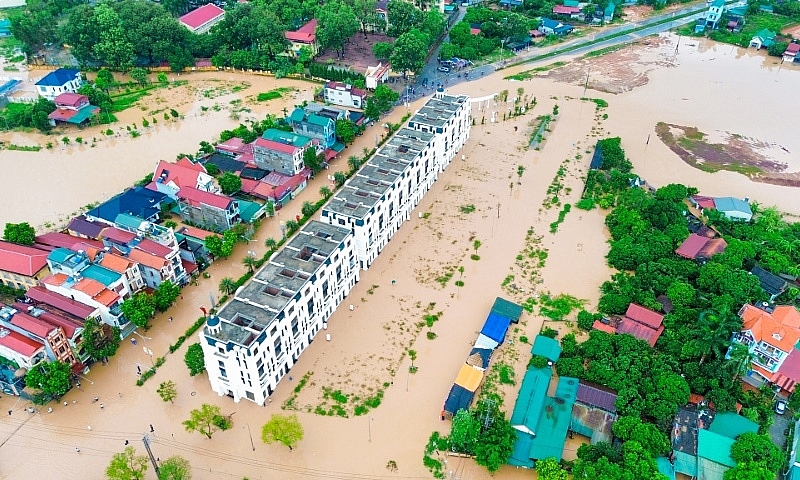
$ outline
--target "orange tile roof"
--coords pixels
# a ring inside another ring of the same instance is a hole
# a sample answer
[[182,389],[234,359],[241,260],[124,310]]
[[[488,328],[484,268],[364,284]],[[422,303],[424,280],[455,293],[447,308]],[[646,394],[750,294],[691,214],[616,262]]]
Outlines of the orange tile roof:
[[65,274],[61,273],[56,273],[42,280],[44,283],[55,286],[59,286],[63,284],[67,281],[69,277]]
[[111,306],[120,298],[118,294],[108,289],[105,289],[93,298],[95,300],[106,306]]
[[800,329],[800,313],[794,306],[786,305],[776,306],[772,314],[773,317],[782,324],[793,328]]
[[148,267],[158,270],[164,267],[168,262],[164,259],[135,248],[132,249],[128,255],[129,259]]
[[103,284],[96,280],[89,278],[83,278],[72,286],[73,289],[84,293],[93,298],[97,295],[101,293],[106,288]]
[[100,265],[111,270],[119,273],[123,273],[127,271],[133,263],[131,260],[115,254],[110,253],[106,253],[100,262]]
[[794,318],[790,311],[785,313],[781,311],[782,318],[787,318],[790,323],[786,324],[782,323],[766,312],[752,305],[747,304],[742,308],[741,315],[743,322],[743,330],[749,330],[756,341],[763,341],[785,352],[790,352],[800,340],[800,329],[792,325]]

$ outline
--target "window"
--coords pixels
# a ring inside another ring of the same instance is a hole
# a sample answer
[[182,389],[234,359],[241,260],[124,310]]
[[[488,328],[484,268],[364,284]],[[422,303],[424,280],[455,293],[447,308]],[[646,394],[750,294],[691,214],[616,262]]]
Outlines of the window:
[[282,353],[282,342],[281,344],[280,338],[279,338],[275,340],[274,345],[275,357],[279,357]]
[[248,399],[252,401],[256,400],[255,399],[254,395],[252,392],[248,391],[246,391],[245,394]]

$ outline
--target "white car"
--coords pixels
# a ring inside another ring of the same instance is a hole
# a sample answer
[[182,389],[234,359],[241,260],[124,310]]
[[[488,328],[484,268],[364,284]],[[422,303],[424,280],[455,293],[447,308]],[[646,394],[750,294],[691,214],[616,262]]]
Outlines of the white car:
[[450,72],[450,68],[442,66],[441,66],[436,69],[440,72],[442,72],[446,73]]
[[778,400],[775,405],[775,411],[777,414],[782,415],[785,413],[787,405],[786,401],[782,400]]

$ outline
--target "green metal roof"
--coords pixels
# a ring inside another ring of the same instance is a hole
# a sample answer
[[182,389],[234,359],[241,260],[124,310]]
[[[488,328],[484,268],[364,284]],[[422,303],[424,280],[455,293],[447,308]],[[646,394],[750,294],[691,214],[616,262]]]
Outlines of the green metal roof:
[[559,377],[559,381],[556,389],[555,398],[564,400],[574,402],[576,398],[579,386],[579,379],[572,377]]
[[663,456],[656,458],[656,463],[658,471],[662,474],[666,476],[668,480],[676,480],[675,470],[674,466],[670,462],[670,460]]
[[261,137],[267,140],[288,144],[298,148],[301,148],[308,144],[311,140],[309,137],[291,132],[274,129],[267,129]]
[[558,341],[542,335],[537,335],[532,347],[531,352],[532,355],[538,355],[543,356],[554,363],[559,359],[561,352],[561,348]]
[[117,215],[114,221],[117,225],[129,228],[129,229],[138,230],[144,220],[142,218],[132,215],[121,213]]
[[734,441],[735,440],[705,429],[698,430],[698,457],[709,460],[715,463],[730,467],[734,467],[737,463],[731,458],[730,453]]
[[800,466],[794,464],[790,470],[789,474],[786,478],[788,479],[786,480],[800,480]]
[[499,297],[497,297],[491,310],[491,311],[511,320],[513,323],[517,323],[523,311],[522,306]]
[[315,125],[326,127],[330,125],[333,121],[332,119],[313,114],[312,114],[307,117],[308,123]]
[[513,452],[507,463],[512,466],[530,468],[534,468],[534,462],[531,460],[530,455],[532,440],[532,435],[517,431],[517,439],[515,443]]
[[562,458],[564,445],[567,437],[567,431],[570,424],[574,399],[564,400],[546,396],[534,437],[531,446],[531,458],[548,458],[552,457],[560,461]]
[[90,105],[86,105],[78,110],[76,114],[66,120],[67,123],[80,124],[91,117],[95,113],[100,113],[100,108]]
[[578,1],[580,0],[564,0],[563,5],[567,7],[579,7],[580,2]]
[[548,367],[544,368],[532,368],[527,370],[523,379],[520,389],[510,421],[511,425],[523,432],[535,433],[549,385],[552,374],[552,369]]
[[55,249],[48,254],[47,259],[55,263],[60,264],[75,254],[76,253],[68,249],[59,247]]
[[237,200],[239,207],[240,215],[243,221],[250,223],[257,217],[262,215],[265,210],[265,206],[258,203],[248,201],[244,200]]
[[330,148],[338,153],[340,153],[347,147],[344,143],[337,141]]
[[742,416],[732,412],[724,412],[716,415],[709,428],[710,431],[715,433],[736,440],[741,434],[750,432],[757,433],[759,428],[758,424]]
[[674,451],[675,459],[675,471],[693,477],[697,476],[698,467],[697,457],[680,451]]
[[293,110],[288,119],[289,121],[294,122],[301,122],[304,120],[305,116],[305,112],[301,108],[297,108]]
[[107,287],[120,279],[121,275],[104,267],[93,264],[87,267],[80,272],[83,277],[94,279],[101,283]]

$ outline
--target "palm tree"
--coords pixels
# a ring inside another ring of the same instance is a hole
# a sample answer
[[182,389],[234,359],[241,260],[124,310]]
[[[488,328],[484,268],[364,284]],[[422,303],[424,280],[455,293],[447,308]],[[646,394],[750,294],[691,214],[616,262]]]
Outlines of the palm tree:
[[267,238],[265,241],[265,247],[269,249],[270,250],[275,250],[277,247],[277,242],[275,239],[271,238]]
[[309,201],[305,201],[302,205],[301,210],[302,215],[307,218],[311,217],[315,212],[316,211],[316,207],[310,202]]
[[254,269],[257,265],[258,261],[254,256],[248,255],[242,259],[243,266],[244,264],[248,269],[250,273],[253,273]]
[[352,171],[355,172],[361,165],[361,159],[354,155],[351,155],[348,159],[348,163]]
[[237,287],[236,282],[232,279],[228,277],[224,277],[220,282],[219,287],[219,291],[229,295],[233,293]]
[[734,374],[733,380],[736,381],[740,376],[745,375],[752,369],[752,364],[755,357],[746,345],[739,343],[734,343],[726,356],[728,360],[724,367]]
[[331,189],[327,186],[321,186],[319,190],[320,195],[325,199],[329,198],[330,197],[332,193]]
[[694,339],[687,343],[688,347],[702,354],[699,365],[703,364],[709,354],[713,354],[717,358],[722,358],[727,349],[731,344],[731,337],[734,332],[740,331],[742,326],[741,319],[726,307],[722,309],[711,309],[701,312],[698,318],[697,329],[694,333]]
[[286,228],[289,235],[290,235],[299,228],[299,223],[294,220],[290,220],[286,222]]
[[338,171],[334,173],[334,181],[337,187],[341,187],[345,182],[347,180],[347,176],[342,172]]

